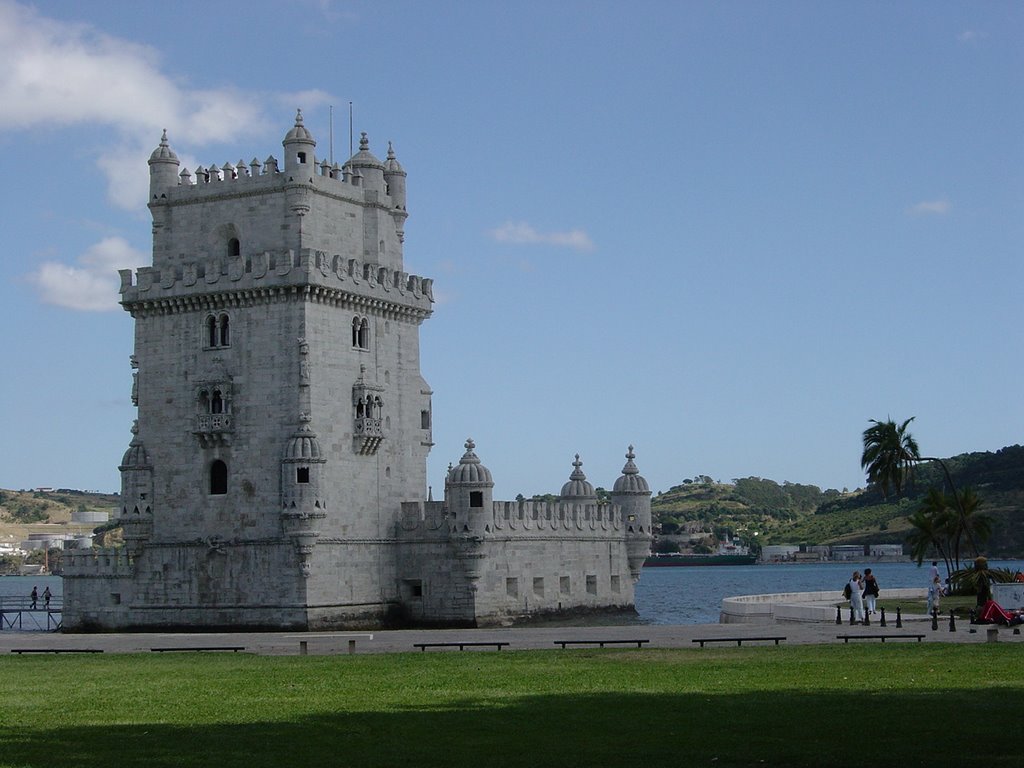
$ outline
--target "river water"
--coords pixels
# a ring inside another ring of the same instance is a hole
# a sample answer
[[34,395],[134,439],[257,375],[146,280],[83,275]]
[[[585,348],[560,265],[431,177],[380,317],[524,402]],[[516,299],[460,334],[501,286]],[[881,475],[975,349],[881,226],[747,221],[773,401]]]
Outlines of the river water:
[[[645,568],[635,590],[636,606],[640,622],[666,625],[718,623],[722,598],[753,594],[834,590],[838,602],[843,587],[854,569],[861,571],[870,566],[878,579],[883,602],[886,588],[927,588],[928,563],[921,567],[913,563],[868,563],[777,564],[770,565]],[[27,597],[35,585],[40,593],[49,585],[57,605],[63,593],[61,577],[53,576],[0,576],[0,600],[6,597]],[[1024,570],[1024,560],[993,561],[989,567]]]

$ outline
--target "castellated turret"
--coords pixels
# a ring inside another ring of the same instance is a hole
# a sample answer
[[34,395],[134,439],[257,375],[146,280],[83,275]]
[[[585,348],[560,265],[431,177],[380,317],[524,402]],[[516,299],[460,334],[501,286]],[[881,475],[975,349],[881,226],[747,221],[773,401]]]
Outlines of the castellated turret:
[[361,177],[361,183],[364,188],[379,194],[384,194],[386,190],[384,178],[385,165],[370,151],[367,134],[363,132],[360,137],[359,150],[347,163],[350,172]]
[[301,109],[297,111],[294,126],[286,135],[283,141],[284,153],[284,172],[293,176],[298,180],[306,180],[298,178],[300,174],[311,178],[316,172],[315,151],[316,143],[311,133],[304,127]]
[[463,521],[462,531],[480,537],[485,533],[493,507],[493,488],[494,484],[490,470],[482,464],[479,458],[474,452],[475,442],[469,438],[464,445],[466,450],[459,463],[448,472],[445,485],[445,502],[448,508]]
[[139,554],[152,533],[153,521],[153,466],[140,435],[137,420],[132,427],[132,440],[122,459],[119,469],[121,476],[121,506],[119,522],[122,527],[123,536],[129,555],[133,557]]
[[281,462],[281,519],[284,533],[292,541],[299,559],[299,569],[305,579],[310,575],[313,549],[319,536],[321,521],[327,517],[328,509],[323,487],[322,477],[327,460],[317,438],[310,425],[308,415],[302,414],[299,427],[287,443]]
[[652,533],[651,492],[647,482],[640,474],[634,460],[633,446],[629,445],[626,456],[627,460],[620,476],[615,482],[611,495],[612,501],[621,508],[624,526],[626,530],[630,570],[635,581],[639,579],[644,560],[650,555]]
[[150,200],[158,199],[162,196],[166,196],[166,189],[175,185],[179,182],[179,159],[169,145],[167,131],[164,129],[159,145],[152,153],[148,162],[150,169]]

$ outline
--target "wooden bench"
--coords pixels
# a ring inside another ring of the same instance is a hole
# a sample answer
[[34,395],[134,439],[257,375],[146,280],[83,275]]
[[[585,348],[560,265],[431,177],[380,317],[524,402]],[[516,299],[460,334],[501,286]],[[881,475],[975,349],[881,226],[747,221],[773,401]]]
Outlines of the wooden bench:
[[844,634],[836,635],[837,639],[842,639],[846,644],[849,640],[866,639],[880,639],[883,644],[888,639],[916,639],[920,643],[926,635],[924,634],[901,633],[903,634]]
[[503,642],[466,641],[462,642],[441,642],[419,643],[414,643],[412,647],[419,648],[424,653],[428,647],[458,647],[460,651],[464,650],[468,647],[494,647],[499,651],[505,646],[509,645],[509,642]]
[[741,647],[743,642],[773,641],[776,646],[782,641],[788,639],[784,636],[749,636],[747,637],[732,637],[710,638],[700,638],[694,639],[690,642],[699,643],[702,649],[706,643],[727,642],[736,642],[737,646]]
[[563,650],[569,645],[597,645],[602,648],[606,645],[621,644],[625,644],[630,645],[635,644],[637,648],[641,648],[643,644],[651,642],[646,639],[604,639],[602,640],[566,640],[552,641],[556,645],[560,645]]
[[51,653],[55,654],[64,653],[103,653],[103,649],[59,648],[32,648],[30,649],[12,649],[11,653],[19,654],[34,653]]
[[310,642],[318,641],[347,640],[347,653],[354,654],[356,650],[356,643],[358,639],[373,640],[374,635],[369,633],[346,634],[330,633],[323,633],[321,634],[291,635],[287,636],[290,639],[299,639],[299,655],[308,655]]
[[150,648],[150,651],[159,653],[166,652],[188,652],[211,651],[226,651],[237,652],[246,650],[245,646],[182,646],[178,647],[156,647]]

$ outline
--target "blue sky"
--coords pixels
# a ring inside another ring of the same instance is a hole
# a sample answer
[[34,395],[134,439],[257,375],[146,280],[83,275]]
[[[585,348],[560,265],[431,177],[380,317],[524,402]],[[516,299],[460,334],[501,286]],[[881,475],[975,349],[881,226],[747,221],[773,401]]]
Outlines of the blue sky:
[[299,106],[323,156],[329,152],[329,105],[335,105],[335,160],[348,155],[348,104],[379,157],[391,140],[408,175],[407,270],[435,278],[435,315],[421,327],[423,373],[435,392],[430,482],[436,490],[470,435],[496,480],[495,498],[558,491],[579,452],[590,481],[609,488],[634,443],[638,466],[656,492],[700,473],[724,480],[751,475],[836,488],[863,486],[859,437],[869,418],[916,418],[914,432],[927,455],[994,449],[1021,442],[1024,308],[1024,4],[1004,2],[341,2],[0,2],[0,147],[5,163],[0,299],[5,319],[0,487],[119,488],[117,466],[130,438],[132,322],[117,304],[116,269],[149,263],[146,159],[167,127],[173,148],[190,168],[276,154]]

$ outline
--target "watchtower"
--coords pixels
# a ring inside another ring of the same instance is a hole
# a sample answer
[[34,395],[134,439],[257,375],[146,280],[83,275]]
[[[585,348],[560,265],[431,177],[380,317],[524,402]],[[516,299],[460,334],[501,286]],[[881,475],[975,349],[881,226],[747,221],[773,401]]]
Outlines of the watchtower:
[[[358,152],[341,167],[316,160],[314,139],[299,112],[283,141],[283,168],[274,157],[183,170],[165,132],[149,161],[153,244],[152,266],[122,273],[121,304],[135,320],[133,399],[139,409],[131,446],[122,463],[123,517],[134,577],[108,596],[88,595],[89,615],[69,616],[71,622],[118,625],[267,626],[305,628],[380,622],[396,600],[394,537],[402,503],[426,497],[426,458],[431,446],[431,392],[420,373],[419,326],[432,312],[431,281],[404,273],[405,173],[389,145],[386,163],[375,158],[363,133]],[[77,583],[72,575],[69,590],[73,605]]]

